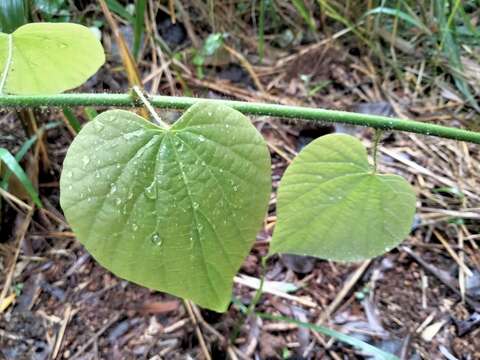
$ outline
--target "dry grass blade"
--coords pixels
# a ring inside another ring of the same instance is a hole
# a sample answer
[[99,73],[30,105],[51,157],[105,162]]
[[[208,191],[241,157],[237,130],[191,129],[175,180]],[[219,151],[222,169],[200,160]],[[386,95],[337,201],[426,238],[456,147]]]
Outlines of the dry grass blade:
[[321,316],[315,324],[320,325],[326,321],[333,313],[352,289],[359,280],[368,267],[371,263],[371,260],[367,260],[362,263],[355,271],[345,283],[342,288],[338,293],[334,300],[330,303],[327,309],[323,311]]
[[223,46],[232,56],[236,58],[249,74],[252,78],[258,90],[262,92],[265,92],[265,90],[259,79],[252,66],[246,58],[241,54],[234,49],[229,46],[225,44]]
[[15,249],[16,249],[6,276],[1,294],[0,295],[0,304],[3,303],[6,297],[11,285],[13,278],[18,257],[21,249],[21,245],[24,238],[27,232],[31,222],[33,213],[33,209],[30,209],[20,225],[17,230],[17,233],[15,245]]
[[196,317],[192,309],[192,305],[190,301],[186,300],[184,300],[185,307],[193,324],[194,325],[196,334],[199,341],[202,352],[206,360],[210,360],[212,359],[210,354],[206,345],[206,343],[200,328]]
[[61,348],[67,326],[72,316],[72,309],[70,304],[67,304],[67,305],[66,309],[64,313],[64,317],[62,321],[61,326],[57,334],[55,341],[54,349],[52,353],[52,359],[57,359],[58,356]]
[[[142,87],[142,83],[140,77],[139,71],[136,63],[130,51],[123,35],[120,31],[117,24],[106,3],[105,0],[98,0],[101,8],[109,25],[112,30],[115,40],[118,45],[121,58],[127,73],[128,78],[130,86],[137,86]],[[145,109],[141,109],[140,112],[143,117],[148,118],[148,113]]]
[[[274,288],[267,288],[262,289],[264,293],[269,293],[271,294],[287,300],[293,301],[304,306],[312,308],[317,308],[319,305],[307,298],[293,295],[283,292]],[[258,290],[260,283],[260,279],[250,277],[240,276],[234,276],[234,283],[251,288],[251,289]]]
[[459,257],[459,256],[452,248],[449,244],[447,240],[436,230],[433,230],[433,232],[439,241],[440,241],[447,251],[455,261],[462,270],[465,273],[469,276],[473,276],[473,274],[471,270],[464,264]]

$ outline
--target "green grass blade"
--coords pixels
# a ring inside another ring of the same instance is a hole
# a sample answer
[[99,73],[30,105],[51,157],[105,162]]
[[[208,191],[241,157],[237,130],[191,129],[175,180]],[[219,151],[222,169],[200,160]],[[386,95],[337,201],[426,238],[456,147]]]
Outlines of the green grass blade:
[[63,113],[65,116],[65,117],[72,128],[78,133],[81,129],[81,124],[75,115],[73,111],[69,108],[63,108]]
[[0,148],[0,159],[15,175],[21,183],[31,198],[37,206],[41,208],[42,204],[36,190],[27,175],[17,161],[13,155],[7,150],[3,148]]
[[459,10],[465,25],[465,28],[461,29],[463,28],[458,29],[460,34],[461,31],[464,35],[472,36],[470,37],[472,37],[478,40],[480,39],[480,27],[477,26],[477,27],[473,25],[472,20],[469,15],[465,12],[464,6],[460,6]]
[[260,9],[259,18],[258,39],[258,45],[259,57],[260,63],[262,63],[264,55],[264,49],[265,41],[264,37],[265,17],[265,6],[266,8],[265,0],[260,0]]
[[458,0],[457,1],[447,20],[448,8],[447,4],[444,0],[439,0],[436,4],[435,12],[441,34],[441,40],[437,50],[441,51],[448,59],[448,68],[450,73],[454,80],[455,85],[465,98],[468,103],[478,112],[480,112],[480,107],[475,99],[465,78],[463,65],[461,61],[460,48],[456,36],[456,30],[455,23],[453,20],[453,15],[455,15],[458,9]]
[[450,32],[452,28],[453,19],[454,19],[457,12],[461,4],[461,0],[456,0],[453,8],[449,16],[446,24],[444,28],[441,29],[443,33],[442,39],[440,45],[440,49],[442,50],[446,40],[446,38]]
[[107,5],[110,10],[123,18],[132,24],[134,23],[134,18],[125,8],[125,7],[116,0],[106,0]]
[[142,35],[144,32],[144,20],[146,1],[144,0],[136,0],[135,5],[135,13],[134,30],[134,34],[133,55],[137,59],[140,48]]
[[378,7],[366,12],[363,16],[366,17],[370,15],[380,14],[385,15],[393,16],[398,18],[415,27],[420,29],[426,33],[430,32],[428,29],[421,21],[406,13],[397,9],[391,8],[382,7]]
[[300,327],[315,331],[331,337],[337,340],[352,346],[368,354],[376,357],[376,359],[389,360],[400,360],[397,356],[386,352],[371,345],[358,339],[353,337],[328,328],[326,327],[309,323],[300,321],[289,317],[277,316],[266,313],[260,313],[256,312],[255,314],[261,318],[276,321],[281,321],[297,325]]
[[96,108],[90,107],[85,107],[84,110],[84,112],[88,120],[88,121],[92,121],[98,114],[98,112],[94,109]]
[[292,2],[294,6],[298,12],[302,17],[304,19],[308,26],[312,31],[316,31],[316,24],[314,19],[313,16],[305,5],[304,1],[302,0],[292,0]]
[[25,5],[24,0],[0,0],[0,32],[11,33],[19,27],[27,22],[26,13],[26,9]]

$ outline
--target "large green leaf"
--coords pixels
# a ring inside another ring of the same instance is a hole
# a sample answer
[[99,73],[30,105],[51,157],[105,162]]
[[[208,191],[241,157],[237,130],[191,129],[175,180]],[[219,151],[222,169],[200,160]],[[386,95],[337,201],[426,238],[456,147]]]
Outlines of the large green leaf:
[[0,93],[23,94],[46,94],[59,93],[79,86],[95,73],[105,60],[103,48],[99,41],[89,29],[81,25],[66,23],[31,23],[20,27],[11,34],[0,33]]
[[271,253],[282,253],[305,254],[327,259],[341,261],[356,261],[380,255],[399,244],[409,233],[415,211],[415,195],[410,185],[401,177],[394,175],[384,175],[375,173],[368,162],[366,150],[359,140],[348,135],[332,134],[317,139],[307,146],[295,159],[284,174],[279,190],[277,206],[277,222],[271,245]]
[[169,130],[165,130],[130,112],[119,110],[105,111],[83,128],[73,142],[67,153],[60,183],[62,207],[68,220],[79,239],[101,264],[119,276],[142,285],[190,299],[203,306],[218,311],[224,311],[230,302],[233,277],[250,249],[264,217],[271,189],[269,152],[262,137],[243,114],[228,107],[204,102],[192,106]]

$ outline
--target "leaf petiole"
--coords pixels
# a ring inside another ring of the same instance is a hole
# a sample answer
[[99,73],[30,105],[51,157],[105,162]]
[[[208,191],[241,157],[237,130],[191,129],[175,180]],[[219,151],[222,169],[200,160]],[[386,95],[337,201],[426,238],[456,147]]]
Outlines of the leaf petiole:
[[135,85],[132,89],[134,94],[132,95],[135,95],[141,100],[145,107],[149,112],[156,123],[161,127],[167,130],[170,128],[170,125],[162,120],[155,110],[151,104],[142,92],[140,88],[139,87]]

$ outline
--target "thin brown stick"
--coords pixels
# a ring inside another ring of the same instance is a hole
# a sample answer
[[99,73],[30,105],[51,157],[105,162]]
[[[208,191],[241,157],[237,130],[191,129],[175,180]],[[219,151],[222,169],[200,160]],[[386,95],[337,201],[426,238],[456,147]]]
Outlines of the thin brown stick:
[[197,337],[199,341],[200,347],[204,356],[206,360],[211,360],[211,356],[206,345],[206,343],[200,328],[199,325],[198,321],[193,312],[192,308],[192,304],[188,300],[184,300],[184,304],[187,311],[195,328],[195,330]]
[[224,43],[224,47],[230,54],[231,55],[236,58],[249,74],[254,82],[258,90],[262,92],[265,92],[265,90],[257,75],[254,70],[252,66],[245,57],[234,49],[229,46],[225,44]]
[[33,213],[33,209],[30,209],[25,218],[17,234],[16,243],[15,245],[16,249],[9,269],[7,273],[2,291],[0,295],[0,303],[2,303],[6,296],[9,290],[13,277],[18,257],[21,249],[21,245],[24,238],[30,225]]
[[71,358],[71,360],[74,360],[79,358],[84,352],[87,349],[111,326],[120,318],[120,314],[118,313],[117,313],[96,333],[82,346],[77,351]]

